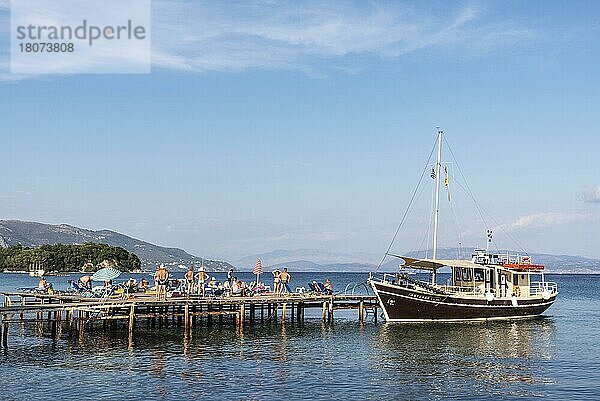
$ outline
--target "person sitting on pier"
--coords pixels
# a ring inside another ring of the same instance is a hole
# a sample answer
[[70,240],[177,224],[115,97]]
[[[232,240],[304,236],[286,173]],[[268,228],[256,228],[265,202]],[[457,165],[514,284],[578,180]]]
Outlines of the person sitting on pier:
[[241,281],[240,284],[240,293],[242,297],[244,297],[248,295],[248,286],[246,282],[245,281]]
[[185,277],[187,285],[187,292],[188,296],[194,293],[194,272],[193,267],[190,266],[187,271],[185,275]]
[[231,285],[229,280],[226,280],[223,284],[223,288],[226,296],[229,296],[231,292],[232,288],[232,285]]
[[38,285],[38,289],[42,290],[46,290],[47,284],[47,280],[42,276],[39,281]]
[[280,293],[291,293],[290,289],[289,284],[291,280],[291,276],[288,272],[287,268],[283,268],[283,272],[280,273],[279,277],[281,285],[280,286]]
[[211,277],[207,284],[206,283],[205,292],[207,296],[213,296],[217,295],[218,289],[218,284],[215,277]]
[[238,280],[237,277],[233,277],[231,288],[231,294],[234,296],[243,294],[242,293],[242,289],[241,284]]
[[134,278],[130,277],[129,280],[128,280],[123,283],[123,287],[125,291],[123,295],[127,294],[128,295],[132,292],[136,292],[137,282]]
[[200,267],[199,271],[196,275],[196,277],[198,281],[198,295],[205,296],[205,285],[209,277],[207,273],[206,272],[204,267]]
[[38,290],[40,290],[46,292],[47,292],[51,285],[49,284],[45,278],[45,277],[42,276],[39,281],[38,286]]
[[168,280],[169,274],[166,268],[161,264],[157,270],[155,274],[154,278],[156,282],[156,300],[166,300],[166,287]]
[[92,278],[90,275],[87,275],[80,277],[79,280],[78,280],[82,287],[87,289],[90,290],[92,289]]
[[333,286],[330,280],[331,279],[326,279],[325,284],[324,282],[324,287],[325,291],[329,294],[332,294],[333,292]]
[[139,289],[143,291],[146,291],[148,289],[149,285],[149,281],[144,278],[143,277],[140,281],[139,285]]
[[[328,280],[327,279],[326,284],[321,283],[323,282],[318,282],[314,279],[311,284],[309,281],[309,287],[314,293],[319,294],[331,295],[333,292],[333,287],[330,281]],[[327,281],[329,281],[328,286],[329,284],[329,288],[327,285]]]
[[256,284],[256,282],[255,281],[251,281],[248,285],[247,289],[246,290],[247,295],[252,296],[255,294]]

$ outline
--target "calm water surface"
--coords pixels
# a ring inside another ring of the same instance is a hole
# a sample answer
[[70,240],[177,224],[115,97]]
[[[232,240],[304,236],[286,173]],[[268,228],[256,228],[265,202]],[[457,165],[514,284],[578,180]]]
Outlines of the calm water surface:
[[[80,335],[64,328],[55,342],[50,338],[48,326],[32,323],[11,326],[9,349],[0,356],[0,400],[63,399],[92,400],[203,399],[257,400],[285,399],[298,400],[360,399],[429,400],[454,399],[544,399],[600,400],[600,352],[597,347],[600,336],[600,276],[565,276],[549,276],[549,280],[558,282],[560,294],[557,302],[543,318],[533,320],[459,324],[391,324],[356,321],[356,312],[338,313],[333,324],[322,324],[317,311],[304,323],[248,325],[241,331],[230,325],[195,328],[187,337],[181,328],[148,329],[144,323],[137,326],[131,345],[126,330],[104,331],[99,326]],[[364,282],[365,274],[294,274],[295,283],[328,277],[342,290],[346,282]],[[25,276],[0,274],[0,290],[35,284],[36,280]],[[57,277],[52,279],[59,288],[67,278]]]

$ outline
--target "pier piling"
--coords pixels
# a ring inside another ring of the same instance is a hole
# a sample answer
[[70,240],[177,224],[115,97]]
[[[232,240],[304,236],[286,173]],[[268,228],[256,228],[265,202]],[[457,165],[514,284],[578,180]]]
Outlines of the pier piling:
[[[204,322],[209,326],[216,322],[220,325],[233,321],[240,330],[247,323],[246,316],[251,324],[257,322],[260,308],[260,322],[276,322],[280,313],[282,325],[288,321],[293,324],[304,321],[306,308],[321,309],[323,322],[333,322],[335,309],[358,309],[358,320],[362,322],[373,310],[375,322],[377,318],[377,306],[375,297],[363,295],[340,295],[326,296],[314,294],[285,294],[284,296],[273,294],[249,297],[200,297],[172,298],[160,302],[151,297],[142,295],[125,299],[96,299],[64,294],[2,293],[4,306],[0,308],[0,336],[2,345],[6,350],[8,341],[9,323],[26,322],[37,322],[40,333],[47,329],[53,340],[60,339],[63,320],[70,331],[78,332],[79,338],[83,338],[85,328],[94,328],[101,322],[104,330],[115,330],[119,327],[127,327],[131,346],[135,325],[144,320],[148,328],[176,326],[185,328],[187,334],[198,323]],[[9,300],[11,296],[18,297],[18,302]]]

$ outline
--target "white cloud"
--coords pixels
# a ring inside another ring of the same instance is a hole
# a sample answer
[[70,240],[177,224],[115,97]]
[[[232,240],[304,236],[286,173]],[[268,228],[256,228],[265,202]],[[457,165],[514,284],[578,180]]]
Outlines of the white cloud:
[[[279,2],[255,1],[228,3],[188,0],[173,1],[155,0],[153,4],[152,33],[152,62],[154,67],[172,70],[195,71],[238,71],[248,69],[273,70],[277,69],[298,70],[314,73],[322,70],[322,61],[329,61],[336,70],[351,71],[357,68],[351,57],[356,55],[380,58],[395,58],[423,49],[433,49],[475,54],[485,53],[503,46],[510,47],[530,42],[539,36],[531,29],[507,21],[483,22],[492,19],[476,6],[456,7],[452,10],[445,9],[437,14],[430,9],[394,2],[371,3],[363,2]],[[0,0],[0,7],[8,7],[8,0]]]
[[592,215],[584,213],[545,212],[547,213],[540,213],[527,215],[518,217],[514,222],[496,227],[493,231],[502,230],[507,231],[516,229],[529,228],[541,228],[588,220],[593,218]]
[[583,195],[583,201],[587,203],[600,203],[600,185],[598,185],[598,186],[592,189],[588,189],[584,190]]
[[480,24],[481,11],[471,5],[454,11],[451,16],[434,16],[430,10],[422,11],[397,3],[341,3],[249,2],[233,4],[223,7],[220,3],[191,1],[178,2],[158,1],[154,3],[153,63],[157,67],[204,71],[209,70],[238,70],[250,68],[273,69],[306,69],[323,59],[338,59],[351,55],[369,55],[379,57],[396,57],[428,47],[460,48],[479,52],[505,45],[512,45],[530,40],[537,35],[531,30],[508,23]]

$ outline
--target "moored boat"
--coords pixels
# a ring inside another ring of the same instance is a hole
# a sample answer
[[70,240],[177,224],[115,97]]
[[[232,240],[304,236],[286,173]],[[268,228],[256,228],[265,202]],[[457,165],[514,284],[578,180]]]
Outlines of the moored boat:
[[[453,260],[437,258],[437,246],[441,163],[442,131],[438,129],[438,160],[432,175],[436,183],[432,258],[416,258],[386,253],[386,256],[400,258],[404,261],[397,274],[370,275],[369,283],[378,299],[386,321],[446,321],[526,318],[540,315],[553,304],[558,294],[557,284],[545,281],[542,265],[533,263],[530,256],[490,253],[489,248],[493,233],[488,229],[488,249],[476,249],[469,260],[459,259]],[[436,280],[438,269],[449,269],[452,275],[446,284],[438,284]],[[426,280],[410,277],[407,269],[424,271],[429,274],[430,279]]]
[[[371,276],[370,283],[379,301],[387,321],[465,320],[473,320],[530,317],[540,315],[553,304],[558,293],[556,283],[546,281],[539,265],[531,266],[527,263],[514,261],[509,262],[501,255],[488,253],[484,250],[476,250],[471,260],[438,260],[401,257],[405,262],[404,267],[432,271],[446,267],[451,268],[451,277],[448,284],[442,285],[435,284],[413,278],[403,272],[395,274],[384,274],[381,280]],[[516,261],[521,257],[515,256]]]

